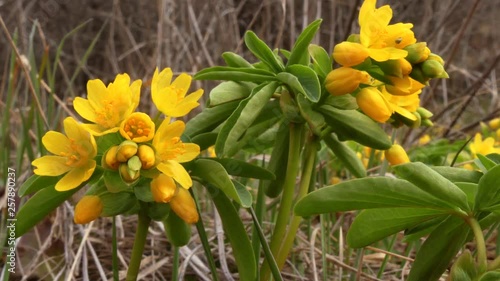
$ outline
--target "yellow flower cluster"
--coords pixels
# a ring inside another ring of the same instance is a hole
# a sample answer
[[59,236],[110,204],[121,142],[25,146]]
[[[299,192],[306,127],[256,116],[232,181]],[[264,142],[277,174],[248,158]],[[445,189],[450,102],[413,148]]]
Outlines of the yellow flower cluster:
[[418,111],[420,102],[419,95],[429,79],[434,78],[448,78],[443,66],[444,62],[439,56],[431,53],[425,42],[417,42],[411,29],[413,25],[409,23],[388,24],[392,18],[392,9],[387,5],[376,9],[376,0],[365,0],[360,10],[359,19],[360,33],[351,35],[348,40],[335,46],[332,55],[334,60],[342,66],[333,70],[326,76],[325,87],[329,93],[335,96],[351,93],[355,95],[359,108],[368,116],[381,123],[390,122],[397,126],[402,122],[411,126],[432,125],[427,116],[423,118]]
[[[172,82],[173,73],[169,67],[160,72],[156,69],[153,76],[151,88],[152,99],[158,110],[167,117],[155,123],[148,114],[135,111],[139,104],[142,81],[138,80],[131,83],[128,74],[118,74],[114,81],[107,86],[100,79],[90,80],[87,85],[87,99],[77,97],[74,102],[75,111],[91,123],[81,124],[72,118],[65,118],[64,123],[65,134],[53,131],[47,132],[42,141],[47,150],[55,155],[44,156],[31,162],[36,167],[35,174],[45,176],[58,176],[65,174],[56,184],[55,189],[59,191],[71,190],[86,182],[93,175],[98,162],[106,170],[118,173],[125,184],[133,186],[143,174],[151,179],[151,191],[156,202],[170,203],[171,209],[188,223],[194,223],[199,219],[194,201],[187,189],[192,186],[191,177],[181,164],[192,160],[200,154],[200,147],[192,143],[184,143],[181,138],[185,128],[184,122],[178,120],[171,122],[171,117],[182,117],[199,105],[198,101],[203,93],[202,88],[186,96],[191,84],[192,79],[190,75],[183,73]],[[83,197],[75,209],[74,223],[87,223],[98,217],[102,212],[103,204],[99,196],[90,194]],[[99,153],[95,139],[113,133],[119,135],[120,142]],[[94,159],[98,154],[103,155],[99,162]]]

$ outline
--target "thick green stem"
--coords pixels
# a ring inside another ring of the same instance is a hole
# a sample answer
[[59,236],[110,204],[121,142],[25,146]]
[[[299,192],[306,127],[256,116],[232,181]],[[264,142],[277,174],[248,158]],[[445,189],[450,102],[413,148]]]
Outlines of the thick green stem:
[[475,237],[476,243],[477,256],[477,260],[480,272],[484,272],[487,268],[487,262],[486,247],[484,238],[483,233],[481,227],[476,219],[472,217],[470,217],[466,220],[467,222],[471,228]]
[[137,280],[138,275],[143,252],[147,236],[149,225],[151,219],[144,213],[140,212],[138,215],[138,223],[137,227],[136,234],[133,246],[131,259],[129,265],[128,271],[127,272],[126,281],[133,281]]
[[[290,134],[288,158],[286,178],[283,184],[283,193],[281,199],[279,210],[270,245],[272,254],[276,257],[281,247],[281,243],[286,232],[291,210],[292,209],[295,186],[296,179],[298,175],[300,163],[301,141],[303,124],[290,123]],[[265,281],[269,280],[270,273],[270,269],[267,263],[264,261],[261,272],[261,280]]]
[[178,276],[179,260],[179,247],[175,246],[173,248],[173,260],[172,275],[172,279],[170,280],[174,281],[178,280]]
[[[316,157],[316,141],[311,139],[306,143],[305,158],[306,156],[302,174],[301,177],[300,185],[296,200],[299,200],[306,195],[309,189],[314,168]],[[286,259],[293,245],[296,235],[298,229],[303,218],[299,216],[293,216],[293,217],[285,237],[283,240],[280,250],[276,258],[279,269],[284,266]],[[293,210],[293,205],[291,209]]]

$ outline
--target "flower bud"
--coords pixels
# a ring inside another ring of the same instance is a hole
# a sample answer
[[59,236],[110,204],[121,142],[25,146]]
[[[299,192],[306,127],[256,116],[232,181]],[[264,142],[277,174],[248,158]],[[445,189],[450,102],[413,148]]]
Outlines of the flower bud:
[[496,129],[500,128],[500,118],[495,118],[491,120],[490,120],[488,124],[491,129],[494,130],[498,130]]
[[389,149],[385,151],[385,157],[391,165],[396,165],[410,162],[408,156],[405,151],[401,146],[397,144],[393,144]]
[[152,180],[150,185],[152,194],[155,202],[164,203],[168,203],[174,197],[177,188],[173,178],[161,173]]
[[350,66],[354,66],[359,64],[369,57],[369,53],[366,47],[358,43],[347,42],[343,42],[338,44],[334,47],[333,56],[334,60],[343,66],[349,67]]
[[181,218],[187,223],[190,224],[196,223],[198,221],[199,217],[196,205],[194,200],[191,196],[188,190],[182,188],[178,188],[177,194],[171,199],[170,204],[171,209]]
[[441,56],[437,55],[438,54],[431,53],[427,59],[428,60],[433,60],[437,61],[442,65],[444,66],[444,61]]
[[337,96],[354,92],[358,88],[361,83],[367,84],[370,80],[370,76],[366,72],[347,67],[341,67],[331,71],[327,76],[325,80],[325,87],[330,94]]
[[425,135],[419,138],[418,142],[419,146],[422,146],[430,142],[431,139],[429,135],[427,134],[425,134]]
[[422,119],[428,119],[432,117],[433,115],[433,113],[426,109],[422,107],[419,107],[417,110],[417,112],[421,115]]
[[409,45],[404,48],[408,53],[406,60],[412,64],[416,64],[425,61],[428,57],[430,53],[430,49],[427,46],[426,42],[420,42],[413,44]]
[[102,166],[108,169],[117,170],[120,164],[116,157],[118,148],[118,146],[111,146],[113,147],[109,148],[105,155],[104,155],[102,163]]
[[99,196],[93,195],[86,195],[79,201],[75,207],[74,216],[74,222],[77,224],[85,224],[90,222],[94,220],[99,217],[103,209],[103,205],[101,200]]
[[120,162],[128,162],[126,161],[137,153],[138,147],[137,143],[134,142],[129,140],[127,140],[122,142],[119,146],[117,150],[116,159]]
[[138,156],[142,164],[142,169],[149,169],[155,166],[156,159],[156,155],[152,147],[151,147],[147,145],[140,145],[138,148],[137,156]]
[[422,63],[421,67],[424,75],[429,78],[448,78],[448,75],[444,69],[443,65],[441,64],[436,60],[427,60]]
[[421,65],[413,65],[413,67],[411,72],[409,75],[411,78],[421,83],[421,84],[425,84],[428,82],[429,78],[426,77],[423,72],[421,68]]
[[147,114],[140,112],[134,112],[126,119],[121,123],[119,131],[122,136],[127,139],[136,142],[145,142],[153,139],[155,130],[155,124]]
[[128,164],[124,163],[119,166],[119,170],[122,180],[127,183],[132,183],[139,178],[140,174],[140,171],[136,170],[130,169]]
[[378,89],[371,87],[362,89],[356,96],[357,103],[360,108],[365,114],[373,119],[378,122],[383,123],[387,121],[391,116],[393,111],[388,103],[382,95]]

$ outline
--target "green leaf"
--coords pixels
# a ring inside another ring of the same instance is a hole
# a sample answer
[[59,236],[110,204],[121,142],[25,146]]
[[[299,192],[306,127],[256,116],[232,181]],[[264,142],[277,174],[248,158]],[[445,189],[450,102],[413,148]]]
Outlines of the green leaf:
[[424,280],[429,281],[437,281],[448,267],[451,261],[464,244],[469,233],[470,229],[461,218],[450,216],[447,220],[440,224],[428,237],[418,252],[407,280],[410,281],[420,281]]
[[216,141],[218,134],[219,133],[210,132],[206,133],[202,133],[193,137],[191,140],[191,142],[196,144],[199,145],[201,151],[208,149],[209,147],[214,145]]
[[351,95],[346,95],[336,96],[328,95],[324,102],[325,105],[333,106],[333,107],[344,110],[353,110],[358,109],[358,105],[355,98]]
[[332,69],[332,59],[331,57],[326,50],[321,47],[317,45],[312,44],[308,46],[308,50],[309,54],[311,57],[313,62],[313,66],[314,70],[318,73],[318,75],[324,79]]
[[139,184],[133,188],[134,193],[137,199],[144,202],[154,202],[154,199],[151,190],[150,183],[146,183],[142,184]]
[[389,149],[392,145],[392,143],[388,137],[386,132],[374,121],[365,115],[355,110],[343,110],[327,105],[320,106],[320,111],[324,116],[327,123],[336,133],[340,140],[350,139],[369,147],[381,150]]
[[405,208],[430,208],[440,210],[449,210],[441,199],[436,198],[418,188],[412,184],[404,180],[385,177],[366,177],[368,178],[356,179],[325,187],[310,193],[303,198],[296,204],[295,213],[300,216],[308,216],[316,214],[346,211],[365,209],[378,208],[407,207]]
[[239,100],[229,102],[225,103],[212,108],[206,108],[199,114],[198,114],[187,122],[184,134],[192,138],[199,134],[208,132],[214,129],[226,120],[233,112],[238,106],[240,102]]
[[32,196],[19,210],[16,216],[16,237],[20,237],[27,232],[66,200],[79,190],[83,185],[77,188],[67,191],[60,192],[55,190],[54,185],[50,185],[42,189]]
[[478,188],[478,184],[474,183],[466,182],[455,182],[456,186],[458,187],[466,194],[468,203],[470,207],[470,209],[474,209],[475,200]]
[[151,202],[147,204],[147,215],[152,219],[156,221],[163,221],[167,220],[169,215],[170,215],[170,204],[164,203],[155,202]]
[[318,102],[321,94],[321,90],[318,78],[313,70],[305,66],[298,65],[294,65],[286,69],[290,72],[282,72],[277,74],[276,77],[278,80],[289,86],[292,91],[296,93],[301,93],[306,97],[313,102]]
[[499,182],[500,174],[500,165],[497,165],[484,174],[484,175],[480,180],[478,186],[477,194],[475,200],[475,210],[482,210],[495,205],[500,204],[500,180]]
[[214,107],[225,103],[243,99],[249,96],[252,90],[256,85],[252,83],[245,82],[241,82],[227,81],[220,84],[211,90],[209,99],[208,104],[209,107]]
[[422,190],[432,195],[445,201],[446,205],[452,208],[459,208],[466,211],[471,210],[467,202],[467,197],[465,193],[453,183],[423,163],[417,162],[412,162],[393,166],[393,168],[398,176],[409,181]]
[[137,202],[137,200],[133,193],[129,192],[123,192],[115,193],[107,192],[99,195],[103,204],[103,210],[101,214],[102,217],[107,217],[119,215],[124,213],[133,207]]
[[213,192],[210,192],[211,196],[221,218],[225,234],[229,241],[233,250],[233,255],[236,262],[239,274],[239,280],[244,281],[253,281],[257,280],[255,259],[252,246],[247,234],[246,230],[238,213],[231,201],[222,193],[213,194]]
[[210,158],[210,160],[215,161],[221,164],[225,169],[229,175],[237,176],[242,177],[259,179],[268,180],[275,180],[275,175],[267,169],[249,163],[245,161],[229,158]]
[[[472,281],[477,275],[477,270],[474,259],[470,251],[467,248],[457,259],[453,265],[450,271],[450,276],[451,280],[456,281]],[[499,279],[494,279],[497,280]]]
[[231,52],[224,52],[222,55],[222,57],[228,66],[233,67],[244,67],[253,68],[253,65],[251,64],[246,60],[242,57],[235,53]]
[[431,166],[431,168],[438,173],[452,182],[461,182],[478,183],[480,179],[483,175],[480,171],[472,171],[461,168],[452,167],[446,166]]
[[438,227],[438,225],[442,223],[449,216],[440,216],[428,220],[417,225],[413,227],[411,227],[405,230],[403,242],[411,242],[416,241],[420,239],[425,236],[429,235],[434,229]]
[[194,163],[192,170],[193,175],[197,176],[201,178],[210,184],[216,187],[224,193],[229,197],[234,200],[243,207],[247,208],[251,206],[252,202],[251,196],[247,190],[237,189],[234,185],[232,181],[224,167],[219,163],[211,159],[197,159]]
[[486,155],[486,157],[493,161],[497,164],[500,164],[500,154],[496,153],[493,153]]
[[359,248],[364,247],[391,235],[436,217],[445,214],[443,211],[430,209],[416,208],[384,208],[380,209],[371,209],[362,211],[357,215],[350,228],[347,235],[347,242],[351,248]]
[[[327,126],[324,116],[320,113],[313,109],[313,104],[305,97],[301,95],[297,95],[296,100],[299,107],[300,113],[299,118],[305,119],[309,126],[311,131],[318,136],[322,136],[323,132]],[[283,93],[280,101],[281,102],[283,97]]]
[[33,175],[25,181],[21,186],[18,192],[18,196],[21,197],[34,193],[48,186],[55,185],[60,179],[60,177],[59,177]]
[[307,26],[298,37],[291,51],[290,56],[288,60],[287,67],[295,64],[306,65],[306,67],[309,63],[309,55],[307,51],[309,45],[316,34],[321,24],[322,19],[317,19]]
[[332,151],[342,163],[355,177],[360,178],[366,177],[366,172],[365,168],[363,164],[354,151],[348,146],[342,142],[340,142],[335,134],[329,134],[325,135],[323,139],[325,143]]
[[170,212],[166,219],[163,223],[165,228],[166,235],[169,241],[175,246],[179,247],[187,245],[191,237],[191,226],[185,222],[174,212]]
[[481,281],[496,281],[500,280],[500,272],[498,271],[490,271],[481,276],[482,277],[478,280]]
[[260,39],[259,39],[255,33],[251,31],[246,31],[244,38],[245,43],[248,48],[255,56],[269,67],[273,72],[278,73],[284,71],[284,66],[269,47]]
[[104,173],[103,178],[104,176],[104,182],[107,188],[107,190],[114,193],[131,190],[131,185],[130,185],[123,181],[119,173],[120,172],[106,170]]
[[105,152],[106,151],[112,146],[118,145],[125,140],[118,132],[116,133],[112,133],[101,136],[96,138],[97,150],[101,152]]
[[271,72],[266,70],[254,68],[242,68],[219,66],[212,67],[206,68],[198,72],[194,77],[195,79],[200,80],[216,80],[239,81],[245,81],[259,83],[276,80],[274,75],[275,74]]
[[482,165],[482,166],[486,168],[486,170],[490,170],[491,169],[497,165],[493,160],[481,154],[477,154],[478,159],[477,159]]
[[215,149],[219,157],[232,157],[237,151],[238,142],[266,105],[274,93],[277,87],[277,82],[272,82],[255,88],[251,96],[241,102],[238,107],[228,119],[220,131],[216,142]]
[[286,163],[288,162],[289,138],[289,124],[285,122],[280,124],[273,148],[270,160],[267,169],[275,175],[275,180],[267,181],[263,181],[263,187],[266,193],[266,195],[273,198],[278,196],[281,192],[283,188],[283,184],[286,176],[287,167]]

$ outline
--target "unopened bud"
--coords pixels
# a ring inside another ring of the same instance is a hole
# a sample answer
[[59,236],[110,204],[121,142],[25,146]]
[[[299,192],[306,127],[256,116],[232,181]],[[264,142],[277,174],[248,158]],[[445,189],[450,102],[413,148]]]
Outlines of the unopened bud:
[[422,118],[423,119],[428,119],[432,117],[433,115],[433,113],[426,109],[422,107],[419,107],[417,110],[417,111],[420,115]]
[[126,140],[121,143],[118,148],[117,151],[116,159],[120,162],[128,162],[126,161],[137,153],[138,147],[137,143],[134,142],[129,140]]
[[421,67],[424,75],[429,78],[448,78],[448,75],[444,69],[443,65],[438,62],[439,61],[433,60],[427,60],[422,63]]
[[129,168],[128,164],[124,163],[119,166],[119,170],[122,180],[127,183],[132,183],[139,178],[140,174],[140,171],[133,170]]
[[428,60],[433,60],[437,61],[442,65],[444,66],[444,61],[441,56],[437,55],[438,54],[431,53],[427,59]]
[[120,164],[116,157],[118,148],[118,146],[112,146],[112,147],[108,149],[103,158],[102,165],[103,167],[114,170],[117,170]]
[[356,100],[359,107],[365,114],[373,119],[378,122],[383,123],[387,121],[391,116],[393,111],[388,103],[377,88],[369,87],[361,90],[356,96]]
[[79,201],[75,207],[74,216],[74,222],[77,224],[85,224],[90,222],[94,220],[99,217],[103,209],[103,205],[101,200],[99,196],[93,195],[86,195]]
[[396,165],[410,162],[409,158],[403,147],[397,144],[393,144],[389,149],[385,151],[384,156],[385,154],[385,157],[391,165]]
[[172,177],[160,173],[159,175],[152,180],[150,185],[153,198],[155,202],[164,203],[168,203],[172,199],[176,192],[177,187]]
[[193,224],[198,221],[199,217],[196,205],[194,200],[191,196],[188,190],[182,188],[178,188],[177,193],[170,201],[170,206],[173,211],[188,224]]
[[499,128],[500,128],[500,118],[495,118],[491,120],[490,120],[488,124],[491,129],[495,130]]
[[343,42],[338,44],[334,47],[333,56],[334,60],[343,66],[349,67],[357,65],[365,61],[369,57],[369,53],[366,47],[358,43],[347,42]]
[[416,64],[425,61],[428,57],[430,53],[430,49],[427,46],[426,42],[420,42],[413,44],[409,45],[404,48],[408,53],[406,60],[412,64]]
[[142,165],[142,169],[149,169],[155,166],[156,158],[155,152],[154,152],[153,148],[147,145],[140,145],[138,149],[138,150],[137,154],[140,160]]
[[325,80],[325,87],[330,94],[337,96],[346,94],[354,92],[358,88],[361,83],[367,84],[370,80],[370,76],[366,72],[347,67],[341,67],[331,71],[327,76]]

